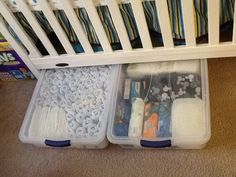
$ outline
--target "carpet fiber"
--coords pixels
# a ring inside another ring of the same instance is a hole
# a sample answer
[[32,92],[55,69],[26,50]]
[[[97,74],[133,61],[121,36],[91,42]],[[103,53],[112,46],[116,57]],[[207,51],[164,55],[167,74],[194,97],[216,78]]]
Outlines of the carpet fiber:
[[153,176],[158,177],[166,177],[170,176],[177,177],[189,176],[194,177],[212,177],[224,176],[231,177],[236,177],[236,60],[230,59],[209,60],[209,78],[211,106],[211,114],[212,136],[206,148],[202,150],[125,150],[115,145],[110,145],[106,150],[81,150],[73,149],[69,150],[37,148],[31,145],[21,143],[18,137],[18,133],[34,88],[36,81],[0,82],[0,111],[1,109],[0,118],[0,177],[7,177],[76,177],[80,176],[84,177],[89,176],[101,177],[108,176],[116,177],[131,176],[149,177]]

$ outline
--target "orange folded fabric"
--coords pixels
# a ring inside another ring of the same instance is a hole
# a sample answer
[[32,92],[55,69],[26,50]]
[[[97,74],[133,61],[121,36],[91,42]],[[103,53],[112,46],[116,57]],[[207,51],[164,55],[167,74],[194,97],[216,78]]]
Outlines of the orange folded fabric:
[[145,106],[144,120],[143,137],[148,138],[155,138],[156,136],[157,131],[158,127],[158,112],[159,104],[157,103],[147,103]]

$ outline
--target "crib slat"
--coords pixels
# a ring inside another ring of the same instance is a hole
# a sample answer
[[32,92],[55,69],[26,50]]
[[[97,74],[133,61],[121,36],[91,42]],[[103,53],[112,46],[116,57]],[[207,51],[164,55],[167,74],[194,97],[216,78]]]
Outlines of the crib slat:
[[208,19],[209,43],[211,45],[215,45],[219,44],[219,39],[220,19],[219,20],[220,14],[220,1],[218,0],[208,0]]
[[51,8],[47,1],[48,0],[40,0],[38,2],[43,12],[57,36],[67,53],[68,54],[75,54],[75,53],[65,33],[61,27]]
[[17,3],[18,7],[28,21],[31,26],[43,44],[47,50],[50,55],[52,56],[56,56],[58,55],[55,49],[52,45],[45,32],[41,27],[37,21],[35,17],[31,11],[30,12],[29,8],[25,2],[26,1],[17,1]]
[[111,16],[115,27],[117,31],[120,41],[122,45],[123,50],[127,51],[132,49],[129,39],[122,16],[121,15],[118,5],[116,0],[106,0],[107,4],[110,11]]
[[174,46],[173,43],[173,39],[171,27],[169,14],[168,9],[167,0],[155,0],[157,10],[158,18],[161,30],[161,32],[164,44],[164,47],[168,48],[172,48]]
[[94,5],[92,0],[86,0],[81,2],[86,10],[90,19],[91,22],[95,30],[100,42],[102,47],[105,52],[111,52],[112,50],[111,46],[108,39],[105,31],[102,24],[96,9]]
[[193,0],[182,0],[182,11],[184,24],[185,38],[187,47],[188,46],[195,46],[196,44],[195,34],[194,11]]
[[233,24],[234,22],[233,27],[233,37],[232,42],[235,43],[236,43],[236,2],[234,5],[234,20]]
[[24,62],[34,75],[37,79],[39,77],[39,73],[37,69],[34,66],[30,60],[27,53],[23,48],[21,45],[19,45],[17,41],[12,37],[5,24],[5,23],[1,17],[0,18],[0,31],[4,37],[11,45]]
[[3,1],[0,1],[0,11],[2,15],[14,31],[18,36],[22,42],[23,42],[26,47],[30,52],[30,57],[35,58],[41,57],[41,55],[36,47],[30,38],[24,30],[23,28],[17,20],[11,11]]
[[92,48],[84,31],[82,26],[79,21],[73,9],[73,7],[70,1],[60,0],[60,2],[66,15],[70,22],[77,36],[77,37],[82,45],[85,52],[86,53],[94,53]]
[[142,1],[138,0],[130,0],[135,18],[139,33],[142,43],[144,49],[151,49],[152,47],[151,39],[150,36],[144,12],[142,4]]

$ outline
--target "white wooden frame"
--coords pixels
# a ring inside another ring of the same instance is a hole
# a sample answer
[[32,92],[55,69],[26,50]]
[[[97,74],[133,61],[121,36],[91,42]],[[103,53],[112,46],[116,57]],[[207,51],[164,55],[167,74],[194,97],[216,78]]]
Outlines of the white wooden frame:
[[[66,0],[68,1],[60,0],[39,0],[40,4],[35,4],[30,0],[22,0],[14,6],[9,6],[9,0],[1,1],[0,2],[0,12],[10,25],[30,52],[30,55],[27,55],[16,41],[10,35],[6,30],[2,21],[0,21],[0,32],[10,41],[12,45],[25,61],[31,66],[31,61],[37,69],[56,68],[56,64],[64,63],[69,65],[65,67],[73,67],[91,65],[118,64],[125,63],[147,62],[154,61],[180,60],[191,59],[208,58],[229,57],[236,56],[236,22],[234,22],[232,42],[219,43],[219,27],[220,29],[219,18],[220,0],[208,0],[208,15],[209,37],[209,43],[205,44],[196,44],[194,22],[194,11],[193,0],[182,0],[182,11],[184,22],[186,46],[174,46],[173,41],[167,4],[167,0],[155,0],[164,46],[162,47],[153,47],[151,41],[147,25],[142,6],[142,0]],[[139,49],[132,49],[118,5],[120,2],[127,2],[131,3],[143,47]],[[122,45],[123,50],[113,51],[106,35],[95,7],[97,4],[107,5],[108,7]],[[81,7],[85,8],[89,16],[103,48],[102,52],[94,53],[85,33],[80,23],[73,10],[74,7]],[[58,55],[34,17],[31,12],[33,10],[42,10],[44,13],[65,49],[68,54]],[[84,49],[85,53],[76,54],[65,34],[52,12],[55,9],[62,9],[66,14],[81,44]],[[49,54],[48,56],[42,56],[18,22],[12,13],[13,9],[20,10],[25,16],[46,48]]]

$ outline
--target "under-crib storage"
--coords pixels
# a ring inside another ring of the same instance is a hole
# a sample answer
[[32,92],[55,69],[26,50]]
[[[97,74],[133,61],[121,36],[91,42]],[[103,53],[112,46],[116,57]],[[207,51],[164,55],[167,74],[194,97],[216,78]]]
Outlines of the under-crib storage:
[[172,148],[195,149],[199,149],[204,147],[210,138],[211,133],[210,126],[209,91],[208,90],[208,73],[206,60],[193,60],[191,61],[163,62],[139,64],[135,64],[123,65],[119,77],[119,82],[116,97],[117,101],[113,103],[110,115],[110,119],[107,134],[109,141],[125,148],[139,148],[143,147],[156,148]]
[[145,147],[160,148],[169,147],[173,148],[194,149],[203,148],[206,144],[210,137],[210,121],[209,102],[208,83],[207,60],[199,60],[168,62],[161,62],[141,64],[117,65],[48,70],[42,71],[31,100],[22,126],[19,135],[22,142],[41,146],[87,148],[105,148],[109,141],[124,147]]
[[20,140],[25,143],[29,143],[38,146],[85,148],[105,148],[108,144],[106,134],[108,118],[109,106],[113,101],[114,95],[113,87],[117,77],[120,66],[100,66],[96,67],[89,67],[65,69],[47,70],[41,71],[40,77],[35,89],[19,134]]

